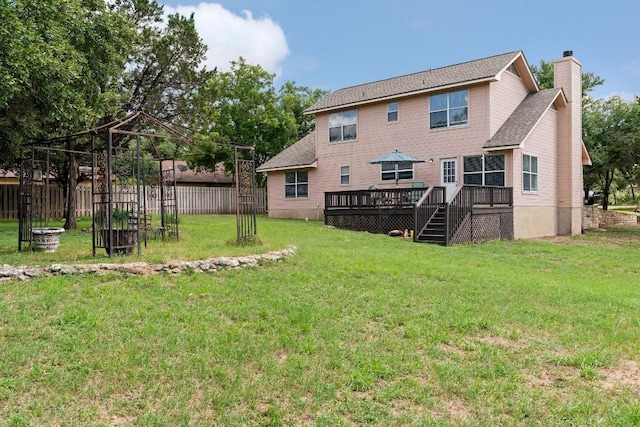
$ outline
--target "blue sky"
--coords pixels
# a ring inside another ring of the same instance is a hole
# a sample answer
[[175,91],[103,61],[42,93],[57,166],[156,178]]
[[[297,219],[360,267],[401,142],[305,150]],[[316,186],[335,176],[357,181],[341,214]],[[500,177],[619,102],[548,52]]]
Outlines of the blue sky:
[[198,30],[209,47],[208,68],[228,69],[228,62],[242,55],[248,62],[258,64],[277,75],[276,84],[294,80],[298,85],[331,90],[522,49],[529,64],[538,64],[541,59],[550,61],[561,56],[563,51],[571,50],[583,66],[583,71],[591,71],[605,79],[605,84],[591,93],[595,98],[620,95],[629,100],[640,93],[640,33],[638,29],[640,14],[640,0],[585,1],[571,0],[540,0],[529,2],[514,0],[450,0],[437,2],[430,0],[228,0],[204,2],[196,0],[160,0],[167,12],[194,13]]

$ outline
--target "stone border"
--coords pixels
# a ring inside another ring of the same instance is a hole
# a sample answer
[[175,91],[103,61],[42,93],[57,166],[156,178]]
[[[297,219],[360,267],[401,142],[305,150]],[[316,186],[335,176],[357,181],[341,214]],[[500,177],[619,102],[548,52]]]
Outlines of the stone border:
[[176,274],[187,271],[198,273],[213,272],[231,269],[239,269],[249,267],[256,267],[267,262],[279,262],[295,254],[298,248],[294,246],[289,248],[262,254],[237,257],[222,257],[191,261],[174,261],[164,264],[149,264],[145,262],[138,262],[118,264],[112,263],[82,264],[69,265],[65,264],[53,264],[45,267],[37,266],[25,266],[13,267],[9,265],[0,265],[0,282],[16,279],[21,280],[27,280],[31,277],[83,274],[96,274],[119,273],[130,275],[156,274],[161,273]]

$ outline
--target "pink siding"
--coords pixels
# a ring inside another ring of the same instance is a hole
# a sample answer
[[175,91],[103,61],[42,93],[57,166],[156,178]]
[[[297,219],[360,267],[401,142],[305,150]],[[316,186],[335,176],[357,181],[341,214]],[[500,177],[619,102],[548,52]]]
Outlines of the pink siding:
[[[396,149],[425,160],[425,163],[419,163],[414,166],[414,181],[423,181],[427,186],[440,185],[439,162],[441,158],[457,157],[460,170],[462,155],[483,153],[482,147],[488,138],[488,118],[486,106],[488,102],[488,84],[469,88],[469,125],[437,130],[429,130],[429,95],[424,95],[400,99],[399,104],[399,122],[388,123],[386,119],[387,102],[358,107],[358,140],[343,142],[328,142],[328,114],[318,115],[316,119],[318,162],[318,179],[325,191],[354,190],[365,189],[372,185],[383,187],[395,187],[395,182],[381,180],[379,165],[371,165],[368,161],[388,153]],[[349,186],[340,185],[339,176],[341,166],[351,166],[351,182]],[[411,186],[411,180],[401,180],[399,186]],[[459,181],[463,176],[459,173]]]
[[580,63],[571,56],[554,61],[554,83],[556,87],[562,87],[567,97],[568,105],[563,115],[560,119],[559,129],[558,173],[560,218],[559,233],[564,234],[579,234],[582,228],[581,213],[583,202],[581,121],[582,117],[581,67]]
[[521,78],[508,71],[502,73],[500,81],[490,85],[490,96],[491,104],[486,107],[490,109],[490,137],[494,135],[516,108],[528,94],[528,90],[524,85]]
[[[534,206],[557,207],[557,133],[556,131],[559,112],[549,109],[530,135],[524,142],[522,149],[514,150],[513,158],[514,164],[513,170],[514,206]],[[538,163],[538,192],[523,192],[522,178],[522,158],[524,154],[537,157]]]
[[304,218],[315,218],[319,202],[322,209],[324,205],[324,190],[317,179],[317,169],[308,169],[309,189],[309,196],[306,198],[285,198],[285,171],[270,172],[268,175],[268,198],[267,196],[269,214],[271,217],[273,212],[278,212],[278,217]]
[[582,207],[582,161],[581,118],[581,65],[570,56],[556,61],[554,70],[556,86],[562,87],[568,99],[569,103],[559,127],[560,138],[563,142],[560,148],[559,159],[560,164],[558,177],[561,205],[565,207]]

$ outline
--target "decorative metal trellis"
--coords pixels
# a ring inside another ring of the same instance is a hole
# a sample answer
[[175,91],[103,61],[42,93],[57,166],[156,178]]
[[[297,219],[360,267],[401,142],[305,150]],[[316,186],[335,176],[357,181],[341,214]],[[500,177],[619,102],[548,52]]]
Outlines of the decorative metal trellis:
[[[255,164],[255,150],[251,147],[236,146],[234,147],[236,180],[236,210],[237,232],[237,245],[255,242],[257,231],[256,214],[257,210],[256,193]],[[251,159],[241,159],[242,153],[250,153]]]
[[[104,248],[109,256],[132,253],[136,249],[140,252],[141,238],[146,242],[149,214],[147,201],[160,197],[160,209],[161,225],[153,227],[161,231],[163,237],[178,237],[178,207],[176,196],[175,162],[171,160],[171,170],[162,167],[163,159],[144,159],[141,154],[141,138],[171,138],[192,145],[191,141],[157,119],[143,112],[136,112],[123,119],[108,123],[100,127],[38,143],[28,144],[28,150],[24,149],[21,162],[20,183],[19,251],[25,242],[31,244],[33,226],[48,226],[49,214],[49,154],[52,150],[69,154],[91,155],[92,216],[93,252],[94,257],[98,248]],[[60,143],[82,137],[91,139],[91,152],[81,153],[59,147]],[[158,163],[154,173],[147,165]]]
[[21,157],[20,178],[19,228],[19,237],[18,246],[19,250],[23,250],[23,243],[27,244],[31,249],[33,240],[32,229],[38,227],[48,227],[50,215],[48,211],[50,205],[49,200],[50,190],[49,152],[47,150],[44,159],[41,152],[33,146],[28,150],[23,152]]

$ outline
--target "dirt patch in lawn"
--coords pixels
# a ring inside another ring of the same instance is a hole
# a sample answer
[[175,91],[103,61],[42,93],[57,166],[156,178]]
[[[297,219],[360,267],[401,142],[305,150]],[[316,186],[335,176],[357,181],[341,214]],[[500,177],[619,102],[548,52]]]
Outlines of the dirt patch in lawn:
[[576,380],[580,378],[580,372],[578,368],[566,366],[559,366],[557,367],[544,367],[533,373],[531,373],[525,377],[527,384],[533,388],[540,388],[561,387],[568,382]]
[[618,392],[628,388],[635,393],[640,393],[640,367],[637,361],[627,361],[617,366],[600,369],[600,374],[602,378],[602,386],[604,389]]

